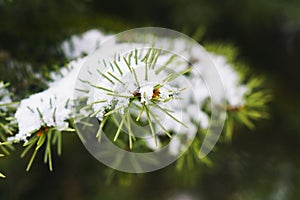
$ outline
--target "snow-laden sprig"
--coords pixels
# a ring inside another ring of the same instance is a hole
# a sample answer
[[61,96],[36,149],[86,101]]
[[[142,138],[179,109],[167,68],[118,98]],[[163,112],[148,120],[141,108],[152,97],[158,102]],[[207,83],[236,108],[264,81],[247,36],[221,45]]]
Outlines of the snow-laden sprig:
[[227,117],[225,125],[225,139],[230,141],[232,137],[234,131],[234,127],[240,125],[240,124],[244,125],[250,129],[255,129],[255,121],[268,118],[269,117],[268,110],[268,103],[271,101],[272,97],[270,94],[270,92],[265,89],[261,88],[265,81],[263,77],[259,76],[255,76],[251,75],[250,78],[245,80],[247,84],[246,84],[249,89],[244,96],[244,103],[240,105],[232,107],[227,107]]
[[[148,51],[139,51],[136,49],[127,55],[123,56],[117,56],[117,59],[109,62],[105,61],[107,69],[104,71],[97,70],[99,77],[102,77],[98,83],[91,83],[86,80],[80,80],[94,88],[92,95],[88,102],[92,107],[94,111],[90,116],[96,117],[101,121],[98,132],[96,136],[97,138],[101,137],[102,130],[107,120],[117,113],[123,115],[117,129],[113,140],[116,141],[124,126],[128,132],[129,138],[129,148],[132,149],[132,140],[135,140],[135,133],[132,131],[131,118],[134,114],[136,122],[144,121],[148,124],[150,133],[154,138],[157,147],[156,131],[160,129],[171,138],[170,130],[182,126],[187,127],[187,125],[178,118],[179,113],[172,113],[179,110],[177,103],[169,103],[179,98],[186,88],[186,83],[177,78],[191,71],[187,64],[179,71],[174,71],[171,73],[166,73],[165,70],[174,70],[169,68],[170,60],[173,56],[162,53],[160,49],[149,48]],[[161,121],[162,116],[165,116],[167,121],[164,126]],[[161,62],[165,62],[161,65],[156,65]],[[166,129],[165,125],[170,127]]]
[[[100,138],[102,128],[107,120],[109,115],[117,113],[124,114],[126,109],[134,98],[139,99],[141,104],[149,104],[152,100],[151,96],[155,90],[154,86],[162,81],[162,77],[156,77],[150,74],[152,69],[132,73],[133,76],[128,76],[124,79],[123,75],[131,71],[131,66],[134,70],[140,62],[145,64],[145,58],[151,58],[152,62],[151,65],[154,66],[160,62],[161,65],[166,67],[166,62],[170,66],[175,65],[183,71],[188,68],[189,63],[179,62],[177,56],[167,56],[157,49],[155,53],[150,51],[144,51],[142,53],[136,49],[124,58],[116,53],[114,61],[103,61],[102,65],[106,65],[107,71],[98,71],[101,82],[94,83],[90,83],[86,80],[81,80],[98,89],[88,103],[92,105],[94,111],[90,116],[97,117],[100,122],[100,127],[97,136]],[[174,116],[184,116],[182,124],[184,124],[190,129],[183,131],[178,129],[178,124],[175,120],[170,120],[165,124],[163,128],[168,133],[174,131],[180,134],[193,135],[197,130],[197,125],[195,121],[200,123],[202,129],[207,129],[209,126],[209,114],[203,111],[204,105],[210,97],[210,93],[203,79],[199,78],[198,74],[194,71],[191,72],[186,73],[191,84],[196,86],[192,92],[185,92],[182,104],[183,109],[181,113],[175,113]],[[229,105],[220,105],[220,107],[239,107],[245,105],[245,95],[250,89],[241,83],[238,73],[233,66],[228,63],[225,56],[216,54],[211,52],[210,55],[214,62],[224,84],[226,94],[226,101]],[[190,58],[190,63],[202,65],[199,56],[201,50],[196,47],[190,47],[186,48],[187,45],[181,40],[169,41],[171,40],[162,39],[157,42],[165,45],[167,43],[184,57]],[[137,84],[135,74],[143,74],[144,80],[146,80],[146,75],[151,78],[141,83],[142,87]],[[117,50],[131,45],[133,49],[134,45],[125,43],[121,41],[114,43],[116,51]],[[87,38],[88,34],[84,34],[85,39],[82,39],[82,44],[77,39],[77,50],[84,49],[84,42]],[[202,66],[200,73],[205,75],[207,70],[207,66]],[[177,152],[181,150],[171,145],[170,152]],[[120,127],[114,139],[118,138],[118,134],[122,131]],[[160,90],[163,91],[169,85],[163,85]],[[207,76],[205,78],[214,80],[216,78]],[[195,110],[199,111],[200,115],[195,115]],[[126,126],[125,122],[118,125]],[[141,47],[140,44],[134,44],[138,47]],[[140,105],[139,109],[145,109]],[[145,114],[143,110],[140,115]],[[154,83],[150,79],[155,79]],[[138,94],[138,98],[133,95]],[[154,146],[149,144],[151,148]],[[174,107],[175,110],[179,108]]]
[[73,61],[65,68],[61,70],[60,74],[65,73],[61,78],[56,78],[56,81],[49,83],[49,88],[46,90],[30,96],[26,99],[22,100],[15,114],[15,117],[20,131],[14,136],[8,138],[7,140],[13,143],[23,141],[24,143],[25,149],[21,156],[24,157],[30,149],[36,145],[35,149],[28,165],[27,170],[29,170],[38,150],[39,150],[45,142],[46,145],[44,161],[49,163],[50,170],[52,170],[51,145],[57,144],[57,150],[58,154],[61,154],[61,135],[63,131],[73,131],[70,124],[70,120],[72,116],[73,104],[73,93],[75,81],[74,77],[76,77],[81,65],[84,60],[80,58],[79,60]]
[[[19,133],[12,137],[7,140],[16,142],[21,141],[27,142],[27,138],[38,131],[42,128],[49,127],[55,127],[58,131],[69,130],[69,125],[68,121],[71,117],[72,110],[73,106],[73,101],[74,77],[76,77],[81,64],[85,60],[81,59],[82,60],[72,61],[66,69],[70,71],[63,78],[59,79],[55,82],[49,83],[49,88],[46,90],[32,95],[27,98],[22,100],[19,107],[16,112],[15,117],[17,121],[19,129]],[[64,67],[61,71],[65,71]]]
[[[234,132],[234,126],[245,125],[252,130],[255,126],[253,121],[254,121],[268,117],[267,108],[271,99],[270,92],[263,88],[264,82],[264,77],[252,75],[250,69],[242,63],[237,61],[236,58],[235,48],[229,45],[223,45],[210,45],[206,48],[211,52],[210,55],[215,63],[223,82],[226,93],[226,105],[219,105],[221,109],[226,109],[227,113],[225,124],[222,137],[227,142],[231,140]],[[199,159],[199,155],[197,151],[201,145],[202,137],[206,133],[200,130],[200,134],[196,137],[188,151],[178,160],[176,166],[179,171],[188,173],[188,170],[199,168],[199,160],[210,167],[212,164],[211,160],[208,158]],[[175,145],[172,146],[173,151],[178,151]],[[189,169],[184,168],[188,165]],[[198,60],[192,57],[194,61]]]
[[85,55],[98,45],[98,43],[107,37],[98,31],[94,30],[90,30],[81,36],[73,36],[70,40],[63,42],[62,49],[67,57],[70,59],[78,58],[79,59],[71,61],[66,67],[62,67],[59,71],[51,72],[49,77],[53,80],[48,83],[49,88],[46,90],[32,95],[27,98],[22,100],[15,114],[16,121],[18,125],[19,131],[16,135],[12,136],[7,139],[9,143],[24,142],[25,149],[21,155],[22,158],[27,154],[29,150],[35,146],[33,153],[27,168],[29,170],[36,155],[39,149],[45,144],[45,151],[44,162],[49,164],[49,169],[52,170],[51,145],[57,145],[57,153],[61,155],[61,148],[62,132],[69,131],[75,131],[70,123],[73,116],[73,94],[76,78],[81,66],[84,61],[84,58],[79,58],[83,55]]
[[[221,78],[225,91],[225,101],[228,104],[224,105],[220,104],[219,107],[227,108],[236,108],[243,107],[246,102],[246,94],[250,93],[250,88],[246,85],[242,84],[242,81],[239,74],[235,69],[234,66],[229,63],[224,55],[218,55],[210,51],[209,54],[214,63],[217,70]],[[188,102],[184,106],[189,107],[188,112],[184,113],[186,117],[190,118],[191,121],[195,121],[195,110],[200,109],[206,109],[206,112],[200,112],[198,120],[201,122],[201,129],[204,130],[209,127],[209,119],[207,113],[207,108],[204,102],[210,101],[210,93],[203,79],[200,79],[192,72],[188,78],[192,85],[198,86],[194,88],[193,94],[190,94],[191,98],[194,93],[195,97],[194,101],[199,102],[200,108],[195,107]],[[201,61],[199,60],[197,56],[199,53],[197,48],[193,48],[190,52],[190,59],[193,64],[201,65]],[[184,145],[180,145],[179,141],[170,144],[170,152],[175,155],[183,149],[185,149]],[[209,70],[204,66],[199,70],[203,74],[207,74],[205,70]],[[206,79],[210,79],[214,80],[216,77],[206,76]],[[188,124],[194,124],[190,123]]]
[[[116,50],[130,46],[133,51],[121,56],[117,51],[114,60],[102,60],[100,65],[105,66],[105,70],[97,70],[98,82],[91,82],[87,79],[79,81],[93,88],[93,92],[88,94],[87,99],[88,107],[84,107],[91,113],[81,110],[80,114],[99,119],[99,128],[96,138],[101,139],[102,132],[109,120],[117,126],[112,140],[117,140],[122,132],[128,132],[127,140],[129,149],[133,149],[134,141],[138,139],[131,126],[130,120],[149,125],[148,133],[154,137],[154,141],[147,140],[145,144],[151,149],[155,149],[162,144],[159,137],[164,134],[171,140],[176,139],[172,137],[174,133],[186,138],[185,142],[198,132],[199,124],[202,131],[209,127],[209,108],[206,103],[210,101],[210,93],[204,80],[200,78],[198,72],[192,70],[191,65],[196,64],[200,66],[200,74],[207,74],[207,67],[202,65],[199,56],[200,50],[192,46],[186,48],[184,42],[180,40],[173,40],[171,45],[170,40],[160,39],[158,43],[167,43],[184,57],[191,59],[184,61],[178,57],[165,52],[158,48],[138,49],[144,45],[115,41],[113,45]],[[73,93],[77,76],[81,66],[85,58],[72,62],[66,67],[62,68],[59,73],[50,73],[53,81],[49,83],[49,89],[30,96],[22,101],[15,115],[19,126],[19,133],[8,140],[13,142],[24,141],[26,148],[22,156],[26,154],[30,148],[35,146],[34,152],[27,169],[29,169],[38,150],[46,143],[46,148],[44,161],[49,163],[49,168],[52,168],[50,143],[58,144],[58,151],[60,155],[61,131],[71,130],[70,121],[73,116]],[[244,111],[248,113],[247,107],[252,109],[248,115],[255,116],[260,114],[261,108],[259,103],[255,104],[255,99],[262,97],[263,92],[258,95],[257,90],[253,89],[255,84],[244,84],[233,64],[228,61],[226,57],[218,52],[214,54],[212,50],[210,55],[216,66],[225,88],[227,105],[218,105],[230,112],[240,113]],[[82,37],[76,36],[72,37],[70,45],[66,42],[61,46],[69,59],[85,55],[93,49],[99,43],[108,37],[96,30],[86,32]],[[184,145],[181,140],[170,144],[169,149],[171,154],[179,154]],[[242,117],[237,122],[249,124],[249,120]],[[193,91],[190,90],[184,79],[188,79],[189,83],[194,86]],[[216,78],[207,76],[205,78],[214,80]],[[235,118],[231,123],[236,123]],[[200,138],[198,144],[201,144]],[[115,116],[119,116],[118,120]]]
[[223,108],[227,110],[227,115],[225,124],[224,129],[224,137],[226,141],[230,141],[232,137],[234,130],[234,126],[244,125],[251,129],[255,128],[254,122],[258,120],[268,118],[268,104],[272,98],[269,91],[264,88],[264,83],[265,81],[263,76],[255,74],[242,62],[238,61],[237,57],[238,55],[235,47],[230,45],[220,45],[212,44],[205,47],[210,51],[215,52],[213,58],[220,57],[215,59],[218,68],[218,63],[223,67],[219,70],[228,73],[226,74],[231,74],[227,79],[227,81],[223,79],[224,84],[227,95],[227,106]]

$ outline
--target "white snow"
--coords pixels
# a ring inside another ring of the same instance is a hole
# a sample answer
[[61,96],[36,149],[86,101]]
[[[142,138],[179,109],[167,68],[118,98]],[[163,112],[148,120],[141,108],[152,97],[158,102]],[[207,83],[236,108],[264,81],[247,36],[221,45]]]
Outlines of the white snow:
[[34,94],[25,99],[22,100],[15,114],[19,129],[19,133],[14,136],[8,138],[8,141],[13,141],[15,142],[22,141],[26,142],[28,137],[34,132],[38,131],[41,127],[55,127],[59,130],[64,130],[68,128],[70,124],[66,121],[71,117],[72,108],[73,104],[73,94],[76,78],[81,65],[84,59],[80,59],[76,61],[72,61],[69,65],[70,71],[67,72],[63,78],[49,84],[50,87],[46,90],[42,92]]
[[62,46],[63,51],[68,58],[71,59],[82,57],[84,54],[88,54],[89,53],[94,49],[104,40],[110,37],[109,35],[105,35],[99,31],[94,29],[93,29],[86,32],[81,35],[76,35],[72,36],[70,40],[67,40],[63,42],[61,46]]
[[244,104],[244,95],[247,93],[248,89],[245,85],[240,84],[240,79],[238,74],[234,69],[227,61],[226,57],[222,56],[223,55],[218,55],[211,53],[210,54],[210,55],[213,60],[222,79],[222,80],[226,94],[226,99],[231,107],[236,107]]
[[148,105],[152,99],[153,93],[154,88],[151,86],[145,85],[147,86],[142,86],[139,91],[141,95],[141,103],[145,103],[145,105]]

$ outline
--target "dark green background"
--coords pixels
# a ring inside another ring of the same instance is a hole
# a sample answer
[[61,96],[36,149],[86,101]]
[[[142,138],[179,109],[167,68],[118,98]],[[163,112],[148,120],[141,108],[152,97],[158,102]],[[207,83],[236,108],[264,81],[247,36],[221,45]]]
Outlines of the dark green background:
[[[258,122],[256,130],[250,131],[243,127],[238,127],[231,143],[219,144],[210,157],[214,163],[212,167],[202,165],[197,169],[187,170],[183,173],[177,172],[173,165],[156,172],[132,176],[119,172],[107,183],[108,169],[93,158],[85,149],[75,134],[64,135],[63,156],[54,156],[54,172],[49,174],[47,166],[42,164],[42,157],[38,157],[29,173],[24,172],[29,158],[19,159],[20,146],[13,155],[0,159],[0,169],[7,175],[6,179],[0,181],[0,199],[147,199],[173,199],[174,195],[181,193],[189,194],[195,199],[263,199],[300,199],[300,131],[300,103],[299,99],[300,61],[300,0],[189,0],[143,1],[133,0],[129,1],[63,0],[18,0],[12,1],[0,0],[0,80],[9,81],[16,99],[44,89],[45,85],[31,75],[34,71],[44,74],[68,62],[58,47],[62,41],[75,33],[80,33],[92,28],[99,28],[106,32],[117,32],[132,28],[144,26],[157,26],[174,29],[192,36],[200,26],[206,31],[200,43],[231,43],[239,49],[239,60],[245,62],[255,73],[265,75],[267,82],[266,87],[272,91],[274,99],[270,106],[270,119]],[[31,63],[34,70],[26,70],[24,63]]]

